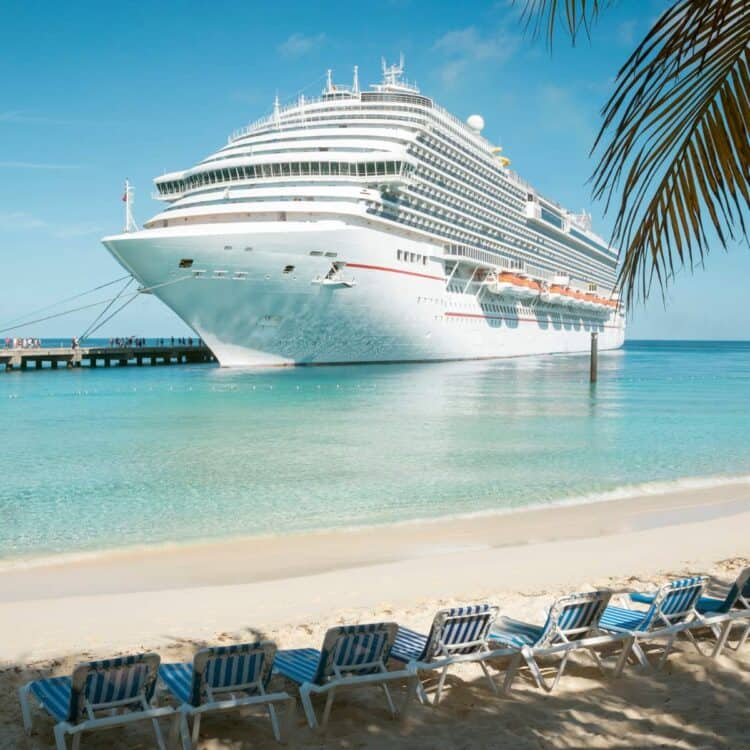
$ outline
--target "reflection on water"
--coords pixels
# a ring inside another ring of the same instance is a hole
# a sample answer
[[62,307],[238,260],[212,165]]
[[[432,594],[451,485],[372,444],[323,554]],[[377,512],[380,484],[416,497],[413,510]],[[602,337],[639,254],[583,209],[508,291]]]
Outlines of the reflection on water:
[[609,490],[623,485],[688,476],[745,473],[750,467],[747,411],[750,399],[750,344],[640,344],[600,354],[599,383],[589,385],[586,356],[537,357],[482,362],[237,371],[203,366],[43,373],[10,373],[0,377],[0,418],[6,442],[0,456],[0,556],[79,550],[153,542],[396,521],[440,515],[509,509]]

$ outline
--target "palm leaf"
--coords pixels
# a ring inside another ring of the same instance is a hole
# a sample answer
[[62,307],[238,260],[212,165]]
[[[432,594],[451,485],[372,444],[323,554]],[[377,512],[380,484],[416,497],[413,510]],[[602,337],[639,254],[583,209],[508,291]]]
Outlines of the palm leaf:
[[[750,3],[746,0],[678,0],[660,17],[618,73],[615,91],[603,110],[603,124],[593,150],[602,149],[602,155],[593,175],[594,197],[604,200],[607,209],[618,206],[611,243],[622,248],[619,282],[629,304],[636,295],[646,298],[655,279],[663,289],[678,267],[700,263],[711,248],[707,228],[712,227],[720,244],[726,249],[728,242],[746,236],[745,213],[750,205],[750,59]],[[592,9],[591,0],[565,0],[568,18],[578,19]],[[549,10],[557,5],[556,0],[529,0],[529,4]],[[575,26],[568,22],[568,31],[573,35]]]
[[603,6],[610,5],[613,0],[525,0],[522,16],[527,28],[532,30],[533,34],[538,37],[544,32],[551,47],[556,28],[559,23],[564,24],[574,43],[582,31],[588,36]]

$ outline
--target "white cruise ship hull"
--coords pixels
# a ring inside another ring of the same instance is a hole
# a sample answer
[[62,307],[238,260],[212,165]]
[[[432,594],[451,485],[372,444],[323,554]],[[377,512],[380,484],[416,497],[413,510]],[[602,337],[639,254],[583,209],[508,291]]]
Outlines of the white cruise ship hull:
[[[152,229],[105,238],[104,243],[120,263],[185,321],[210,347],[222,366],[239,366],[456,360],[589,351],[591,332],[597,331],[600,349],[612,349],[623,345],[625,318],[615,310],[599,313],[506,298],[481,290],[469,278],[453,277],[448,284],[442,244],[403,238],[375,226],[358,226],[334,219],[315,221],[259,221]],[[319,283],[335,263],[346,264],[333,281]]]

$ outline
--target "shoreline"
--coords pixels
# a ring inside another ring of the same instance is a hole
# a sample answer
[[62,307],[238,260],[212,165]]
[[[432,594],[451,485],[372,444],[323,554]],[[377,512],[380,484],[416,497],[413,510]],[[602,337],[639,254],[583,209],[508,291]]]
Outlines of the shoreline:
[[186,548],[123,554],[114,558],[5,571],[0,577],[0,660],[29,660],[87,650],[96,652],[189,641],[212,642],[222,634],[246,632],[248,628],[293,627],[300,624],[380,619],[395,608],[413,607],[425,602],[496,600],[509,592],[524,592],[523,598],[553,591],[605,585],[616,579],[705,572],[719,561],[734,559],[740,564],[750,556],[750,483],[745,482],[606,502],[551,508],[485,518],[312,535],[303,537],[245,540]]
[[492,522],[496,519],[525,514],[535,514],[560,509],[630,501],[638,502],[650,498],[713,490],[725,487],[747,487],[746,497],[750,498],[750,474],[687,476],[674,479],[648,481],[618,486],[613,489],[543,501],[516,507],[487,509],[451,514],[328,528],[303,529],[286,532],[264,532],[231,536],[209,537],[141,543],[126,546],[68,552],[56,552],[0,557],[0,601],[2,601],[2,577],[6,574],[42,568],[55,569],[70,565],[84,565],[143,555],[150,556],[168,555],[234,545],[277,543],[281,544],[320,536],[333,537],[371,532],[376,533],[410,527],[444,526],[474,521]]

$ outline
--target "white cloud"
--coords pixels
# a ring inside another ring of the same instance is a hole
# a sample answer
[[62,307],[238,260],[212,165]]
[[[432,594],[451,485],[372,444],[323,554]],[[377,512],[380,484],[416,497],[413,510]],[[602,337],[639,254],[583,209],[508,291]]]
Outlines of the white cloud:
[[440,73],[444,83],[448,86],[455,84],[463,77],[472,64],[489,61],[500,62],[507,60],[515,53],[519,45],[519,38],[502,27],[492,33],[483,35],[473,25],[465,28],[447,32],[434,43],[433,49],[448,58],[441,68]]
[[11,169],[29,169],[52,170],[60,170],[81,169],[80,165],[48,163],[17,161],[0,161],[0,168]]
[[278,50],[284,57],[299,57],[307,54],[322,45],[325,39],[325,34],[322,32],[315,35],[306,35],[298,32],[292,34],[282,43],[278,46]]

